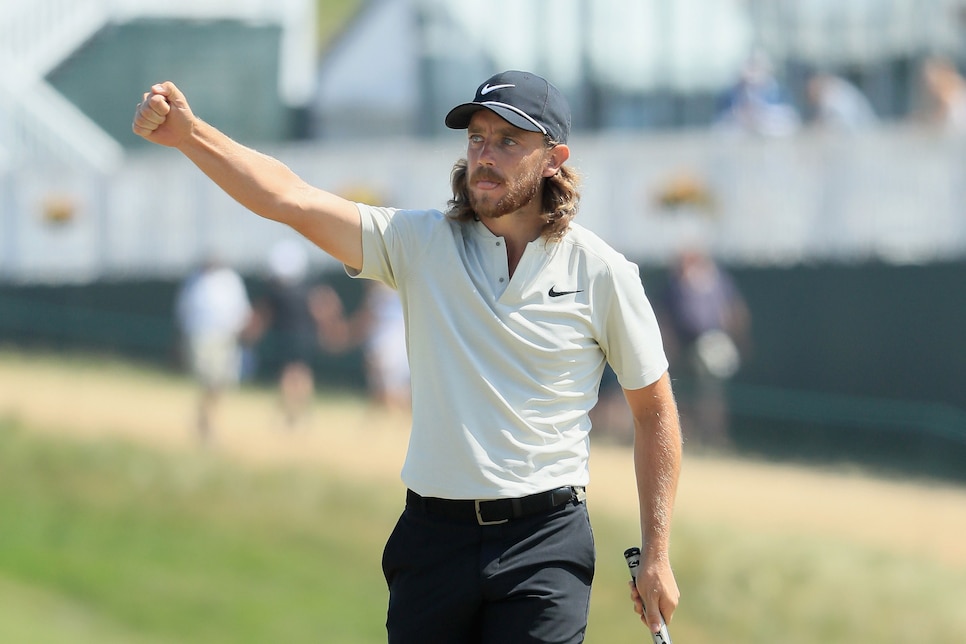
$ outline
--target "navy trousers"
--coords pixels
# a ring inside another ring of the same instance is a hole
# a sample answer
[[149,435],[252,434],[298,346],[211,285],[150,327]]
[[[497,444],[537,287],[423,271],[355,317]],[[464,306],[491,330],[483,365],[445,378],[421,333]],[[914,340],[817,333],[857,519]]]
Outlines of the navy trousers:
[[420,507],[407,506],[385,546],[382,568],[390,590],[387,627],[390,644],[472,644],[583,643],[596,555],[592,531],[585,503],[574,501],[547,512],[510,520],[505,524],[480,526],[474,521],[456,520],[425,513]]

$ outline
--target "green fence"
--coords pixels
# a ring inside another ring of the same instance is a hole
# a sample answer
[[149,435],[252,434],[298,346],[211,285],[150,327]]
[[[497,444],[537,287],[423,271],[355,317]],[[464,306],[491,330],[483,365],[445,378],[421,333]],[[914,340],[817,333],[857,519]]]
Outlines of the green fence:
[[[173,369],[180,368],[179,334],[175,323],[173,309],[179,283],[173,280],[100,282],[87,285],[33,286],[0,286],[0,344],[49,351],[79,351],[105,353]],[[365,381],[359,351],[329,355],[321,350],[311,359],[319,381],[333,386],[362,387]],[[270,331],[255,349],[256,368],[253,378],[259,382],[273,379],[279,365],[276,349],[278,338]],[[361,285],[334,274],[318,281],[331,281],[349,308],[355,306],[361,298]],[[251,299],[257,299],[265,287],[263,280],[248,278],[246,282]]]

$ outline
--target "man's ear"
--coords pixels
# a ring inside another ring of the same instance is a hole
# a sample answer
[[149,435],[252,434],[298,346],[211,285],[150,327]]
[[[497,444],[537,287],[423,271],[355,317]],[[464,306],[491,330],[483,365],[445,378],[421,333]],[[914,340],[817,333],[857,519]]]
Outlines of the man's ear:
[[550,177],[555,175],[570,156],[570,151],[568,146],[564,144],[558,144],[548,151],[547,164],[543,173],[543,177]]

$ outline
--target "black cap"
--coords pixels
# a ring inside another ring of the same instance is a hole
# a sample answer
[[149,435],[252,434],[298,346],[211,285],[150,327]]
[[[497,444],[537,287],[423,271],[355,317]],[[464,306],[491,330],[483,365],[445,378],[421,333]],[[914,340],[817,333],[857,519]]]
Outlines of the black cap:
[[511,124],[523,130],[543,133],[558,143],[566,143],[570,131],[571,117],[569,105],[558,89],[542,77],[531,73],[511,70],[494,75],[478,88],[473,102],[461,104],[451,110],[445,118],[445,124],[452,129],[466,129],[473,114],[483,108],[489,109]]

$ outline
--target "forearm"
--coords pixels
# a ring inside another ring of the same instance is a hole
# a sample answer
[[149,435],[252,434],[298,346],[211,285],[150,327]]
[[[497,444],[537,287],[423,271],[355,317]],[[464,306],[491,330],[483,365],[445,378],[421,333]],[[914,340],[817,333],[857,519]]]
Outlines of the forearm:
[[642,554],[637,582],[631,593],[636,611],[645,618],[645,606],[658,609],[648,611],[646,616],[650,630],[655,633],[660,627],[660,615],[670,622],[680,596],[671,567],[669,552],[672,514],[681,464],[682,447],[680,425],[669,376],[666,372],[658,381],[642,389],[624,391],[631,408],[635,423],[634,461],[639,504],[642,545]]
[[196,118],[189,136],[177,147],[180,151],[231,197],[248,209],[261,216],[290,225],[297,224],[300,213],[300,197],[312,189],[286,166],[278,160],[238,143],[212,126]]
[[634,447],[634,462],[640,509],[640,519],[642,539],[642,555],[645,560],[667,560],[670,537],[671,520],[681,465],[682,445],[680,424],[669,378],[666,373],[657,383],[630,399],[634,413],[635,434]]
[[671,522],[681,462],[681,438],[676,411],[672,408],[642,421],[635,420],[634,462],[640,509],[640,518],[642,541],[642,553],[644,561],[667,561],[669,550]]

